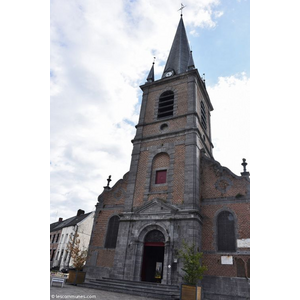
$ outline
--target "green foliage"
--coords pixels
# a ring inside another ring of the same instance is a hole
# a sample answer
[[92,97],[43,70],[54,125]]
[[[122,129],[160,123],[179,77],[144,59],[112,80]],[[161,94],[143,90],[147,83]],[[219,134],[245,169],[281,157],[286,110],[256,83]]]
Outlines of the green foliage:
[[194,244],[190,245],[188,245],[184,240],[183,242],[183,249],[179,250],[179,256],[183,261],[183,266],[182,270],[186,273],[183,278],[185,282],[186,283],[192,285],[196,285],[198,280],[203,278],[203,273],[207,270],[207,266],[202,265],[201,261],[203,254],[202,252],[197,251],[195,246]]

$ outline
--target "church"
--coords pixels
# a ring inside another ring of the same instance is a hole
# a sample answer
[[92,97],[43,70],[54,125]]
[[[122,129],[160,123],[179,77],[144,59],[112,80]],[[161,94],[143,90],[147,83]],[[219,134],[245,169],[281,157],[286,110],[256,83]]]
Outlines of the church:
[[153,63],[145,84],[140,86],[143,93],[138,124],[136,126],[136,134],[132,142],[133,146],[130,170],[113,187],[109,186],[110,180],[98,198],[87,260],[85,268],[87,280],[100,280],[104,278],[124,281],[153,283],[163,286],[181,286],[183,274],[181,259],[177,256],[184,242],[196,245],[197,249],[203,253],[203,262],[208,268],[201,283],[203,288],[204,299],[249,299],[250,268],[250,174],[246,168],[246,159],[242,161],[243,170],[239,176],[235,174],[214,159],[210,117],[213,110],[213,105],[206,89],[205,82],[194,65],[193,54],[190,49],[182,15],[180,19],[161,79],[155,80]]

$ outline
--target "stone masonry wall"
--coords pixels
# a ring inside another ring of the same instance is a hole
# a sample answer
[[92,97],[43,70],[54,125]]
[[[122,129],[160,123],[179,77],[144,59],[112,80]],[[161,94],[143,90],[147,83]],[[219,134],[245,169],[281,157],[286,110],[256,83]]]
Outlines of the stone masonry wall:
[[214,277],[216,276],[205,276],[202,282],[203,296],[202,300],[250,300],[250,282],[248,279],[242,278]]
[[[236,277],[238,276],[237,260],[240,259],[240,262],[244,263],[245,275],[249,274],[247,263],[250,257],[250,245],[247,244],[250,239],[250,183],[248,177],[241,176],[237,176],[228,169],[223,167],[217,162],[202,155],[201,162],[201,198],[200,202],[201,214],[203,218],[202,241],[203,263],[208,266],[208,271],[204,274],[213,276]],[[236,251],[232,252],[218,251],[217,244],[217,216],[222,211],[229,211],[234,216],[236,244]],[[222,264],[222,257],[228,258],[232,259],[232,264]],[[239,241],[247,241],[247,243],[239,243]]]

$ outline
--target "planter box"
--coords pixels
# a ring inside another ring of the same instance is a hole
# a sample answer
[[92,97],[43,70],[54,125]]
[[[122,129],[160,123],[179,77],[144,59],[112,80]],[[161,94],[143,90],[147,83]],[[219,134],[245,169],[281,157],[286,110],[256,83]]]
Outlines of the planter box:
[[197,286],[188,285],[184,284],[182,284],[181,287],[181,300],[201,300],[201,287]]
[[80,284],[84,282],[86,273],[87,272],[71,270],[69,272],[69,276],[67,280],[68,283],[73,284]]

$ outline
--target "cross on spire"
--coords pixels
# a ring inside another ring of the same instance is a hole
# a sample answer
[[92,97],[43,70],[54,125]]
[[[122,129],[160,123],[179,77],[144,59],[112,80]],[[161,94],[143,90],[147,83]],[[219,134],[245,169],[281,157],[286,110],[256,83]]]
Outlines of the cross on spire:
[[177,10],[179,11],[180,9],[181,13],[181,18],[182,16],[182,11],[186,6],[181,3],[181,8]]

